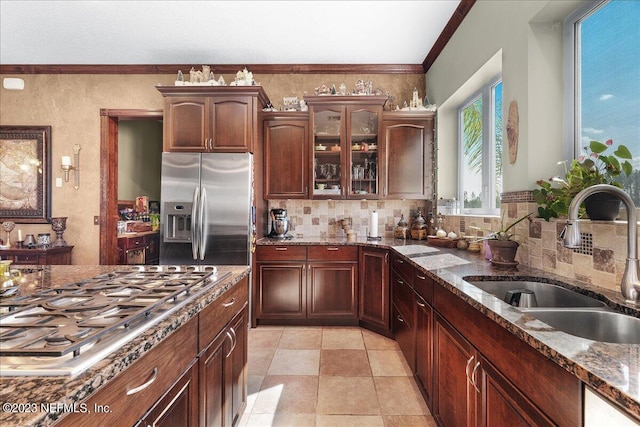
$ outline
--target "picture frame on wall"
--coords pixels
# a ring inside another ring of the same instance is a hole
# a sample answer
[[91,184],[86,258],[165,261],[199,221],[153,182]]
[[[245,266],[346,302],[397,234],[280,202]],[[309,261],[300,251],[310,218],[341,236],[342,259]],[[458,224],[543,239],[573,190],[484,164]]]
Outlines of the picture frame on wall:
[[9,221],[17,223],[48,223],[51,216],[51,126],[0,126],[0,222]]

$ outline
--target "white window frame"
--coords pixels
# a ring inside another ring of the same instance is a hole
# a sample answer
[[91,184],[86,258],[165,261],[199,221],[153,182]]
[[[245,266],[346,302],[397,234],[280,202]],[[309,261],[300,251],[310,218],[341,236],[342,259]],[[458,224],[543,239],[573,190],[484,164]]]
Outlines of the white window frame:
[[579,51],[580,47],[580,35],[576,25],[610,0],[601,0],[599,1],[590,1],[579,7],[565,18],[564,27],[564,41],[563,45],[564,55],[564,68],[565,106],[564,122],[565,136],[564,156],[566,161],[571,161],[579,155],[582,149],[580,139],[582,126],[580,113],[581,103],[581,92],[580,94],[581,81],[580,68],[578,62],[580,59]]
[[[500,73],[485,84],[477,91],[463,102],[458,109],[457,115],[458,129],[458,192],[458,197],[461,214],[479,214],[500,215],[500,208],[496,206],[495,163],[495,147],[493,143],[495,139],[495,100],[493,88],[502,81],[502,74]],[[464,208],[464,193],[462,176],[465,165],[463,152],[464,136],[464,127],[463,111],[479,97],[482,97],[482,120],[483,124],[482,145],[482,184],[483,208]],[[504,124],[504,112],[503,114],[503,126]],[[489,201],[486,200],[488,194]]]

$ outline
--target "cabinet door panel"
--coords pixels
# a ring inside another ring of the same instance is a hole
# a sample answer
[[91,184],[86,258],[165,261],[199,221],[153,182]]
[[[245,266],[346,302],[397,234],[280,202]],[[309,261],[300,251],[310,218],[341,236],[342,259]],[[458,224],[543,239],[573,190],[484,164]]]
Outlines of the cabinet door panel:
[[415,372],[415,331],[407,321],[405,315],[404,317],[395,304],[392,304],[392,325],[394,337],[403,353],[412,373]]
[[264,180],[264,198],[268,199],[277,198],[306,198],[308,194],[308,156],[307,151],[309,138],[308,131],[308,120],[286,121],[279,121],[274,120],[264,122],[264,159],[265,163]]
[[484,358],[481,362],[480,379],[475,379],[482,382],[482,395],[479,411],[481,413],[480,426],[485,427],[501,427],[507,425],[515,427],[551,426],[555,425],[492,366]]
[[304,264],[279,264],[259,263],[257,282],[259,287],[258,291],[259,301],[257,301],[257,312],[255,316],[265,318],[302,318],[306,317],[305,284],[304,276],[305,272],[305,268]]
[[198,364],[194,363],[190,369],[180,378],[172,388],[155,406],[145,417],[143,421],[138,424],[141,426],[166,427],[182,426],[187,427],[194,427],[198,426]]
[[359,320],[378,326],[386,330],[390,330],[389,274],[388,252],[385,250],[378,250],[362,249],[360,253],[359,308]]
[[432,134],[433,120],[428,120],[399,122],[395,121],[387,121],[383,122],[385,166],[385,198],[430,198],[433,192],[432,179]]
[[432,351],[433,343],[433,335],[432,331],[433,321],[433,309],[428,303],[421,298],[416,296],[416,303],[417,307],[416,316],[416,366],[415,373],[420,386],[428,406],[431,407],[432,401],[432,377],[433,367],[432,363],[433,357]]
[[200,367],[200,372],[199,376],[200,384],[200,425],[211,427],[223,427],[225,420],[225,408],[224,397],[226,352],[230,338],[225,334],[221,334],[204,353],[199,359]]
[[233,337],[233,341],[231,349],[227,353],[230,364],[228,372],[231,376],[230,381],[230,397],[229,418],[227,425],[230,426],[236,423],[246,405],[247,397],[247,391],[246,387],[247,379],[247,373],[248,309],[245,307],[239,315],[234,320],[229,327]]
[[308,308],[308,317],[340,317],[357,318],[356,301],[356,263],[309,263],[310,274]]
[[468,426],[475,426],[476,422],[475,395],[475,390],[468,380],[467,375],[477,361],[477,354],[471,345],[450,326],[436,314],[434,332],[434,401],[432,413],[441,426],[449,427]]
[[190,97],[188,98],[173,98],[165,100],[165,112],[164,133],[165,151],[202,151],[205,147],[205,140],[209,137],[207,97]]
[[253,119],[252,108],[252,97],[217,97],[212,99],[212,124],[213,128],[212,143],[212,151],[227,152],[246,152],[253,151],[252,140]]

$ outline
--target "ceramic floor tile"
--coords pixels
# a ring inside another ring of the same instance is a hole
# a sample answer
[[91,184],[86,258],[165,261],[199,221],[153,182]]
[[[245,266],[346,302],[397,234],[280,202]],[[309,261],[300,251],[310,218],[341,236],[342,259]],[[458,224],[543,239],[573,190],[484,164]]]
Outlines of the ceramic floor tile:
[[429,414],[427,407],[412,377],[373,377],[374,379],[378,398],[380,402],[380,409],[383,415],[425,415]]
[[383,421],[381,416],[369,415],[318,415],[316,418],[316,427],[384,427]]
[[275,350],[273,349],[266,349],[257,348],[253,349],[248,349],[248,375],[266,375],[267,372],[272,360]]
[[322,328],[288,328],[284,329],[277,348],[284,349],[321,349],[322,333]]
[[278,345],[278,343],[283,332],[283,329],[271,329],[253,328],[255,329],[250,329],[248,338],[249,350],[261,348],[270,348],[275,349]]
[[349,377],[327,376],[320,376],[319,380],[317,414],[336,415],[380,415],[380,410],[374,384],[372,377]]
[[268,370],[268,375],[319,375],[320,350],[301,350],[277,349],[274,355]]
[[250,414],[247,418],[246,423],[240,427],[314,427],[316,424],[316,416],[313,414],[300,414],[278,413],[276,414]]
[[432,416],[428,415],[422,416],[415,416],[396,415],[392,416],[383,416],[384,427],[437,427],[437,423],[435,421]]
[[320,368],[320,375],[347,376],[371,376],[372,374],[366,350],[361,350],[326,349],[321,351]]
[[245,413],[250,413],[253,408],[256,399],[262,383],[264,379],[264,375],[247,375],[247,404],[245,408]]
[[365,346],[368,350],[399,350],[399,347],[396,341],[392,339],[370,331],[362,329],[362,335],[364,340]]
[[315,414],[318,392],[318,376],[291,376],[269,375],[264,378],[259,392],[252,409],[252,414],[278,414],[282,413],[305,414]]
[[373,376],[412,376],[412,372],[405,359],[403,353],[399,350],[369,350],[367,351]]
[[322,349],[364,349],[364,342],[360,328],[323,328],[322,343]]

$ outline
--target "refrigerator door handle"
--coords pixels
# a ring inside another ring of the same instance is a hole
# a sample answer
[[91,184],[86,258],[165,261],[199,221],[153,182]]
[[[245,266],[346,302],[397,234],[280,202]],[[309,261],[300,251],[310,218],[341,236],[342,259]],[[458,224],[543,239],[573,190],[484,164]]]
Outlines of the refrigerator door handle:
[[201,191],[200,204],[200,212],[199,216],[200,222],[200,240],[199,238],[200,248],[199,250],[200,254],[200,260],[204,260],[206,249],[208,237],[207,229],[208,221],[207,197],[206,192],[206,188],[202,187]]
[[198,209],[200,197],[199,190],[199,186],[196,186],[194,189],[192,205],[191,214],[192,221],[191,226],[191,235],[192,257],[195,260],[197,260],[198,251],[199,233],[199,220]]

